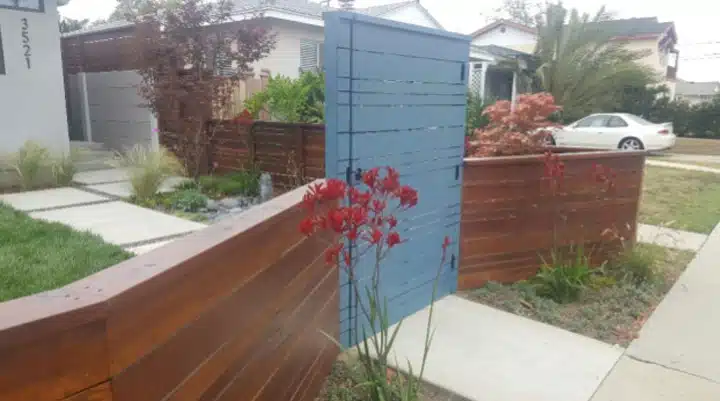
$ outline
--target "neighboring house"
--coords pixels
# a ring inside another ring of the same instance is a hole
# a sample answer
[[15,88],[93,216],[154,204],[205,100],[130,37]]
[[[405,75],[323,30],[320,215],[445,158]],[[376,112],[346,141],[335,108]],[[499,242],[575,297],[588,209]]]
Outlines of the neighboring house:
[[[670,89],[670,96],[674,97],[678,63],[678,52],[675,48],[677,41],[677,36],[673,22],[659,22],[656,17],[647,17],[604,21],[600,23],[601,27],[614,35],[614,40],[621,40],[625,42],[628,49],[644,51],[648,54],[641,61],[656,71],[660,81]],[[473,45],[497,45],[528,53],[533,53],[537,40],[537,32],[533,28],[505,20],[499,20],[482,28],[471,34]]]
[[[271,30],[277,34],[276,48],[267,56],[255,64],[255,70],[268,69],[273,75],[278,74],[296,78],[301,71],[315,69],[322,66],[324,32],[322,12],[335,10],[324,5],[304,0],[277,0],[273,1],[255,0],[235,0],[237,20],[242,20],[262,13],[269,23]],[[416,0],[406,1],[353,10],[360,13],[391,20],[438,29],[443,29],[438,21]]]
[[[66,119],[66,108],[61,59],[58,6],[58,0],[0,0],[0,136],[0,153],[14,152],[28,140],[33,140],[55,152],[67,152],[69,148],[68,129]],[[68,1],[60,0],[60,6]]]
[[720,82],[691,82],[680,80],[678,80],[676,87],[675,99],[686,101],[693,105],[711,101],[715,97],[720,96]]

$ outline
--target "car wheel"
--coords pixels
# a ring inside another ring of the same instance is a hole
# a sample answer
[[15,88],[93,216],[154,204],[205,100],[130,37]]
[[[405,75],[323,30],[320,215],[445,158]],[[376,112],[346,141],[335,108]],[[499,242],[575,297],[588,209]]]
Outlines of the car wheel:
[[543,145],[548,146],[555,146],[556,144],[556,142],[554,137],[552,134],[548,134],[542,139]]
[[618,148],[622,150],[641,150],[645,149],[643,144],[639,139],[630,137],[632,138],[626,138],[622,140],[619,144]]

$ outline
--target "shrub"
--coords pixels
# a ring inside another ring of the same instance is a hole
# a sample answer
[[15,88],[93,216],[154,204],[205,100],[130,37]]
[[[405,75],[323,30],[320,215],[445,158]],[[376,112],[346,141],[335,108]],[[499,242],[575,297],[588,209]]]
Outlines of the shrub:
[[471,136],[475,131],[477,129],[485,128],[489,123],[489,119],[487,115],[483,113],[483,112],[490,102],[483,102],[479,95],[468,91],[467,100],[466,125],[467,131],[467,135]]
[[538,93],[527,95],[519,95],[514,109],[510,101],[503,100],[485,108],[482,113],[489,118],[489,124],[484,128],[475,130],[474,137],[476,147],[472,156],[501,156],[534,153],[543,147],[547,137],[550,133],[549,129],[556,125],[547,118],[560,110],[559,106],[555,105],[553,96],[547,93]]
[[236,196],[240,195],[247,196],[258,196],[260,191],[259,188],[259,181],[260,173],[255,170],[246,170],[222,176],[204,176],[200,177],[198,182],[202,191],[212,196]]
[[189,212],[195,212],[207,206],[207,197],[196,189],[188,189],[186,190],[178,191],[173,194],[170,199],[171,208]]
[[618,280],[636,285],[640,285],[651,281],[655,278],[656,274],[654,266],[657,258],[655,254],[647,248],[634,247],[628,248],[618,255],[617,259],[606,267],[606,272]]
[[36,185],[41,171],[48,159],[49,155],[48,149],[33,141],[26,141],[22,147],[17,152],[11,156],[9,164],[17,173],[19,178],[20,184],[23,189],[30,189]]
[[544,263],[537,275],[530,280],[537,294],[543,297],[549,298],[559,303],[567,303],[572,302],[578,299],[581,293],[588,285],[591,281],[592,275],[589,258],[584,255],[583,247],[579,247],[576,251],[574,258],[564,258],[556,252],[552,252],[552,264]]
[[77,151],[71,149],[71,152],[67,154],[63,154],[51,161],[51,170],[56,185],[61,186],[66,186],[71,183],[77,171],[75,163],[78,157]]
[[267,110],[270,115],[271,119],[286,122],[322,123],[324,119],[324,75],[320,73],[307,71],[303,73],[296,79],[278,75],[269,79],[267,86],[263,91],[255,94],[245,101],[245,106],[253,118],[257,119],[262,110]]
[[170,152],[166,149],[162,147],[156,151],[141,145],[136,145],[124,154],[118,154],[114,164],[119,167],[125,167],[129,169],[130,182],[134,198],[140,203],[149,201],[159,190],[163,182],[169,177],[175,175],[179,175],[183,173],[182,163]]

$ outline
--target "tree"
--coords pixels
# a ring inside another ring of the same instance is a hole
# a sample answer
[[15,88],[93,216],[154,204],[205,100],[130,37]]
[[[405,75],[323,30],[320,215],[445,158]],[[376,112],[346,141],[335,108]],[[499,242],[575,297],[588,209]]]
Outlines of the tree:
[[71,18],[63,17],[59,23],[59,28],[61,33],[67,33],[84,29],[88,26],[90,22],[89,19],[76,20]]
[[653,71],[639,62],[647,53],[628,50],[624,42],[613,40],[613,34],[602,29],[602,23],[611,17],[602,7],[592,18],[587,14],[580,15],[576,9],[569,12],[560,4],[548,5],[546,12],[537,20],[538,40],[535,53],[541,64],[536,72],[542,89],[552,94],[558,104],[563,106],[563,118],[570,121],[595,111],[606,111],[613,108],[621,96],[624,88],[645,86],[654,83],[656,79]]
[[503,19],[527,26],[534,27],[538,16],[543,13],[545,7],[546,1],[536,0],[503,0],[502,5],[494,9],[488,14],[482,14],[485,18],[486,22],[490,23],[499,19]]
[[131,21],[135,19],[139,16],[150,11],[150,4],[152,0],[118,0],[115,8],[106,21],[112,22],[113,21]]
[[170,121],[162,130],[173,130],[161,134],[174,136],[173,150],[183,161],[188,172],[196,178],[203,170],[202,162],[213,133],[207,131],[208,123],[217,111],[226,109],[232,98],[233,88],[239,79],[252,71],[251,64],[265,56],[274,48],[275,36],[262,26],[260,17],[233,23],[231,17],[232,5],[231,1],[184,0],[179,3],[169,0],[147,0],[147,12],[135,18],[136,28],[136,44],[138,72],[143,79],[138,92],[147,102],[148,107],[157,115],[162,115],[161,122]]
[[342,10],[352,10],[354,7],[354,0],[338,0],[339,5]]

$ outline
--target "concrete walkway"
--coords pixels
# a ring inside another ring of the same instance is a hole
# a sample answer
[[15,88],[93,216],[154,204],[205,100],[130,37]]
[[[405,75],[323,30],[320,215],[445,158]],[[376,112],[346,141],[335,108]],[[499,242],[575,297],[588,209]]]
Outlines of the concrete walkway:
[[[69,187],[0,195],[0,200],[19,210],[26,212],[32,217],[65,224],[78,230],[91,232],[102,237],[105,241],[121,246],[131,252],[138,254],[148,252],[173,240],[205,227],[205,225],[118,200],[129,195],[129,185],[126,172],[118,168],[77,173],[75,181],[80,186],[73,188]],[[181,179],[176,179],[164,184],[164,190],[170,190]]]
[[720,297],[717,292],[720,287],[720,223],[683,274],[643,327],[637,340],[633,342],[618,364],[602,384],[592,400],[597,401],[685,401],[720,401],[720,353],[718,343],[720,336]]
[[[596,340],[455,296],[449,296],[435,303],[434,326],[436,330],[427,363],[424,380],[473,401],[588,401],[622,354],[622,350]],[[411,363],[416,374],[421,365],[424,336],[428,313],[426,309],[409,317],[403,322],[394,346],[399,369],[407,370],[407,360]]]
[[647,165],[652,166],[680,169],[694,171],[720,174],[720,168],[714,168],[696,165],[671,162],[656,160],[649,159],[645,161]]
[[698,251],[704,244],[708,236],[704,234],[697,233],[644,224],[638,224],[638,241],[644,243],[659,245],[665,247],[683,250]]

